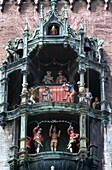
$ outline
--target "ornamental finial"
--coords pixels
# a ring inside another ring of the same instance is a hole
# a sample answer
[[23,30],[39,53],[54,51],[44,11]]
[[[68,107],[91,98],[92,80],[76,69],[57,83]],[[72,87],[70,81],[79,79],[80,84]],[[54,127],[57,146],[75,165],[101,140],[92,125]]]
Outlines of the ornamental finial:
[[53,12],[56,8],[57,4],[57,0],[51,0],[51,9]]
[[68,19],[66,18],[68,18],[67,5],[65,2],[64,9],[64,18]]
[[83,19],[82,17],[80,22],[79,29],[79,34],[84,34],[84,28],[83,23]]
[[24,31],[23,35],[25,36],[29,36],[29,32],[28,23],[26,19]]

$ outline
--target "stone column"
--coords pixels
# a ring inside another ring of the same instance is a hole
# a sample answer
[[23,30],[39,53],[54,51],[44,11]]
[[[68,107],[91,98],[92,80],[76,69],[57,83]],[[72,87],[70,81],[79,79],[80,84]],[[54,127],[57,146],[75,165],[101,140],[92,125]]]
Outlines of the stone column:
[[39,36],[42,37],[43,37],[43,23],[44,19],[43,12],[43,4],[40,4],[40,18],[39,16],[40,20],[40,32]]
[[79,30],[79,34],[78,32],[80,41],[79,51],[79,55],[85,57],[84,54],[84,29],[82,21],[80,23]]
[[20,149],[19,153],[20,159],[25,159],[26,157],[26,141],[27,125],[27,113],[26,109],[27,105],[26,106],[28,98],[28,95],[27,84],[28,86],[27,81],[27,62],[23,67],[23,82],[22,86],[23,86],[21,94],[21,118],[20,133]]
[[86,71],[86,67],[85,63],[86,63],[85,59],[84,50],[84,30],[83,25],[81,20],[79,30],[80,45],[79,50],[79,57],[78,61],[79,65],[80,83],[79,88],[79,95],[80,111],[79,125],[80,133],[80,148],[79,153],[82,158],[87,157],[87,153],[86,140],[86,123],[87,107],[87,103],[85,103],[85,91],[84,76]]
[[80,150],[79,151],[80,155],[84,157],[85,156],[86,157],[87,156],[87,152],[86,139],[86,121],[87,109],[87,105],[86,104],[82,104],[82,105],[80,109],[80,125],[79,123],[80,127]]
[[23,109],[21,114],[21,118],[20,133],[20,145],[19,156],[20,160],[22,160],[26,159],[26,138],[27,124],[27,116],[26,109]]
[[68,36],[68,29],[67,31],[68,27],[68,17],[67,8],[67,4],[65,4],[64,7],[64,36]]
[[28,23],[26,22],[23,35],[24,36],[23,40],[24,44],[23,53],[23,58],[26,58],[28,53],[28,44],[29,32]]
[[19,134],[19,123],[17,119],[13,121],[12,130],[12,144],[10,148],[10,158],[9,162],[10,166],[10,169],[13,170],[17,169],[18,154],[18,142],[19,138],[18,140]]
[[105,78],[105,72],[104,67],[101,72],[100,79],[101,93],[101,109],[102,111],[107,109],[107,103],[105,91],[106,91],[105,86],[105,80],[106,76]]
[[90,150],[89,155],[90,155],[89,158],[91,163],[90,164],[92,170],[94,170],[98,169],[99,160],[98,159],[98,155],[97,150],[98,152],[98,145],[97,147],[98,143],[96,143],[97,137],[96,137],[98,133],[97,133],[99,129],[98,128],[97,121],[99,121],[94,118],[91,118],[90,131],[90,140],[89,138],[90,141],[89,152]]
[[85,156],[86,158],[87,154],[86,139],[86,123],[87,107],[87,103],[85,103],[85,93],[84,80],[84,76],[86,69],[85,64],[84,57],[80,57],[79,60],[79,68],[80,80],[79,91],[79,95],[80,111],[80,119],[79,117],[80,125],[79,123],[80,127],[80,148],[79,152],[82,157]]
[[7,111],[7,107],[8,105],[7,101],[8,95],[8,77],[6,72],[7,68],[7,64],[8,63],[4,62],[2,67],[0,71],[0,112],[3,112]]
[[106,92],[106,69],[105,65],[104,65],[101,71],[100,80],[101,94],[101,104],[102,118],[101,116],[102,120],[102,123],[105,129],[106,127],[107,129],[107,125],[109,121],[108,114],[109,116],[109,112],[107,106],[108,106]]
[[20,132],[20,145],[19,156],[20,160],[23,160],[23,162],[25,158],[26,160],[26,141],[27,125],[27,113],[26,109],[27,105],[25,104],[27,104],[28,96],[28,92],[27,88],[28,84],[27,82],[28,68],[28,63],[29,65],[28,60],[28,39],[29,33],[28,24],[26,23],[24,31],[24,49],[23,58],[25,58],[25,59],[22,70],[23,76],[22,90],[21,95],[21,117]]

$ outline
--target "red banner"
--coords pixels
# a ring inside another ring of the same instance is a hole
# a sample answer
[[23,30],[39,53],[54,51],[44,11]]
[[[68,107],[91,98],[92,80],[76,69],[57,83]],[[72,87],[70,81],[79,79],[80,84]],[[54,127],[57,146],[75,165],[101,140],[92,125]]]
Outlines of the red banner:
[[[63,88],[63,86],[49,86],[50,92],[52,94],[53,100],[51,101],[56,102],[64,102],[64,99],[63,101],[64,97],[65,99],[66,93]],[[43,102],[43,95],[42,94],[45,89],[45,86],[40,86],[39,91],[39,102]],[[69,102],[67,100],[65,102]]]

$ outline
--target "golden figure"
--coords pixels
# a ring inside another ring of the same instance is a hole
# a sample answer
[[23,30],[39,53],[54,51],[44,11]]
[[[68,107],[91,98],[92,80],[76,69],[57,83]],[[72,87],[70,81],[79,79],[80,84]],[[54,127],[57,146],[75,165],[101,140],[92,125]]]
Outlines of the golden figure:
[[92,108],[95,109],[100,109],[100,105],[99,98],[97,97],[95,97],[95,100],[92,104]]
[[[50,146],[51,146],[51,151],[56,151],[57,150],[58,139],[60,137],[60,133],[62,132],[59,130],[58,133],[56,133],[56,126],[53,127],[53,125],[52,124],[49,131],[49,137],[51,137],[51,143],[50,143]],[[52,130],[53,130],[53,133],[52,133]],[[52,128],[54,128],[52,129]]]
[[39,90],[39,86],[38,86],[34,88],[32,87],[30,90],[30,98],[28,102],[34,104],[36,103],[36,98],[38,98],[35,92],[38,88]]
[[57,35],[57,30],[55,26],[53,25],[50,31],[50,35]]

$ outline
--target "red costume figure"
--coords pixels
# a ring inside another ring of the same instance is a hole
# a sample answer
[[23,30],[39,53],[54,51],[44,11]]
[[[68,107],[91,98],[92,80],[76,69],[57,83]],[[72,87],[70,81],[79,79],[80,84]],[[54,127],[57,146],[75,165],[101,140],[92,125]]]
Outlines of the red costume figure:
[[33,130],[34,138],[33,138],[36,152],[38,153],[40,150],[40,146],[44,146],[42,145],[43,137],[41,133],[42,129],[40,128],[39,127],[39,126],[35,127]]
[[58,73],[58,76],[56,80],[56,84],[62,84],[67,82],[67,81],[66,77],[62,75],[62,71],[61,69]]
[[27,152],[30,153],[31,151],[31,144],[32,138],[28,136],[26,138],[26,144]]
[[74,143],[76,143],[76,139],[80,136],[78,135],[80,134],[74,133],[74,131],[73,127],[70,126],[67,130],[68,135],[70,136],[68,146],[67,144],[68,148],[66,149],[70,149],[70,152],[73,152],[72,145]]

